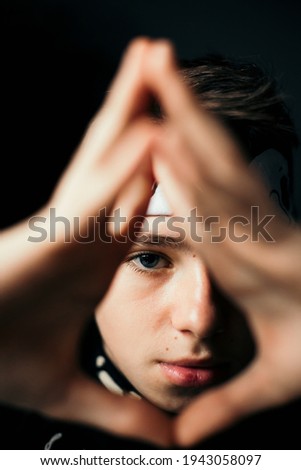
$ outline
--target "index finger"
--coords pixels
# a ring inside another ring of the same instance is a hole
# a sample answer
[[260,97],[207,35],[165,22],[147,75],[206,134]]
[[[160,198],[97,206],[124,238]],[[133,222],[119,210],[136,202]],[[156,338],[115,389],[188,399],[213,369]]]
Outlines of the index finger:
[[145,63],[143,68],[145,81],[149,87],[156,96],[170,120],[186,140],[191,150],[204,160],[214,160],[216,164],[221,165],[221,169],[227,169],[226,165],[232,164],[241,165],[242,148],[239,144],[224,126],[217,118],[204,109],[193,93],[184,83],[180,77],[174,49],[168,41],[160,41],[153,45],[150,49],[145,59]]

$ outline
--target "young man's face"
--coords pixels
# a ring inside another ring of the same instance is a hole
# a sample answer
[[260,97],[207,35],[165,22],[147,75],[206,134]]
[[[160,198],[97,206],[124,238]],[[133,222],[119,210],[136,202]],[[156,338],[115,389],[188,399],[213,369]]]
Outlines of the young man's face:
[[[108,356],[139,392],[152,403],[166,410],[177,412],[204,389],[224,381],[240,371],[250,360],[254,353],[254,345],[244,318],[230,302],[226,300],[213,284],[202,261],[185,242],[177,243],[174,230],[167,228],[167,220],[160,224],[156,236],[150,231],[148,240],[133,245],[124,261],[117,272],[110,289],[97,310],[97,320]],[[149,226],[154,218],[148,218]]]

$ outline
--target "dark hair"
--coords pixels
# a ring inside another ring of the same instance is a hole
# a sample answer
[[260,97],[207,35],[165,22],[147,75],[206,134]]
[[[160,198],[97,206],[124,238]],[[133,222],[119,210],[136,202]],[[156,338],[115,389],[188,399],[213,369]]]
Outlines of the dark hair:
[[298,138],[282,93],[276,80],[256,64],[239,60],[235,60],[212,54],[199,59],[180,61],[180,68],[184,79],[193,90],[203,106],[219,116],[239,138],[249,154],[251,158],[270,148],[275,148],[286,157],[291,159],[293,148],[298,145]]
[[[228,58],[217,54],[210,54],[191,60],[179,60],[180,72],[185,82],[190,86],[203,107],[217,115],[234,133],[241,143],[247,154],[252,158],[269,148],[275,148],[289,160],[291,160],[293,149],[298,146],[298,138],[288,109],[285,102],[283,94],[279,91],[277,82],[257,64],[241,60]],[[162,117],[160,109],[158,105],[152,109],[156,117]]]
[[[296,131],[283,95],[276,80],[257,64],[242,60],[225,57],[219,54],[209,54],[202,57],[190,60],[179,60],[180,73],[183,79],[194,92],[202,107],[217,115],[236,137],[242,146],[247,157],[251,160],[266,150],[273,148],[280,152],[288,161],[289,179],[285,178],[285,185],[282,189],[283,204],[290,208],[288,211],[295,215],[296,210],[291,200],[294,191],[293,184],[293,150],[299,143]],[[163,115],[159,104],[154,101],[151,111],[156,119],[162,119]]]

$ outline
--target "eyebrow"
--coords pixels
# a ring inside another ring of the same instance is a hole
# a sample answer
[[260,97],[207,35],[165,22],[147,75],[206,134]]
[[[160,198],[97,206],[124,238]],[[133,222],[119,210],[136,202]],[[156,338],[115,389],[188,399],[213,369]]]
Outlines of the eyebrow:
[[165,235],[160,235],[152,233],[143,233],[136,238],[134,245],[143,246],[158,246],[167,248],[178,249],[185,251],[190,251],[190,248],[183,238],[179,237],[173,237]]

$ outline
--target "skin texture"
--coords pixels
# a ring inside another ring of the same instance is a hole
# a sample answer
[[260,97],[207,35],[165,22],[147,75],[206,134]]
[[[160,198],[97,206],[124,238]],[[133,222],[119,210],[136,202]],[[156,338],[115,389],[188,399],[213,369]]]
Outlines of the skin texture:
[[[243,228],[249,239],[243,243],[235,243],[229,237],[223,243],[213,244],[210,237],[204,237],[204,243],[193,242],[193,246],[202,257],[215,280],[242,310],[247,319],[256,342],[257,355],[245,372],[223,386],[207,392],[197,399],[176,419],[174,429],[176,441],[183,446],[187,446],[221,429],[253,412],[278,405],[300,396],[301,386],[301,370],[300,366],[301,348],[300,334],[301,328],[301,248],[300,228],[287,225],[286,219],[267,197],[265,190],[256,174],[248,169],[239,146],[220,124],[209,115],[200,111],[190,91],[184,88],[174,74],[175,64],[172,52],[166,46],[165,51],[157,49],[145,70],[149,81],[161,99],[170,123],[170,130],[158,145],[155,175],[162,186],[172,208],[178,214],[187,215],[193,206],[205,217],[219,215],[222,226],[226,226],[230,218],[238,214],[250,218],[250,206],[259,206],[262,215],[275,215],[268,228],[274,242],[269,244],[261,238],[258,242],[252,240],[251,224]],[[155,77],[160,67],[160,57],[164,65],[160,83]],[[177,100],[172,100],[172,96],[177,96]],[[201,424],[198,416],[202,416]]]
[[[149,403],[111,394],[82,374],[77,363],[77,346],[82,326],[105,295],[117,268],[129,248],[127,244],[116,243],[104,244],[98,239],[88,244],[64,243],[64,233],[59,231],[55,242],[28,243],[30,232],[26,221],[8,229],[2,235],[0,343],[0,398],[2,402],[36,410],[51,416],[88,423],[118,434],[141,438],[163,446],[187,446],[258,410],[288,402],[301,395],[301,283],[301,236],[299,227],[289,226],[268,198],[260,183],[246,165],[241,149],[219,122],[197,106],[194,97],[179,78],[172,48],[167,42],[142,39],[135,41],[128,49],[104,105],[89,126],[85,135],[48,202],[39,213],[49,221],[49,207],[56,207],[57,213],[68,218],[80,217],[82,231],[95,223],[87,220],[87,216],[98,216],[100,208],[122,207],[126,215],[144,214],[154,177],[160,182],[175,214],[185,217],[194,206],[202,216],[219,215],[223,227],[234,214],[249,217],[251,205],[259,206],[262,214],[275,214],[268,228],[275,242],[271,244],[262,239],[252,243],[250,226],[242,227],[250,238],[244,243],[235,243],[229,239],[214,245],[207,235],[202,243],[189,242],[191,251],[205,265],[210,277],[242,312],[255,340],[257,353],[244,372],[222,385],[204,392],[183,410],[174,421]],[[160,128],[147,118],[149,95],[156,95],[168,119],[165,129]],[[96,225],[103,232],[105,219],[100,218]]]
[[[116,433],[165,445],[170,443],[170,423],[166,416],[154,407],[128,397],[117,397],[96,384],[82,373],[77,361],[77,349],[84,324],[106,291],[114,273],[129,245],[116,242],[102,243],[99,239],[105,237],[105,219],[99,209],[106,208],[108,215],[119,197],[122,206],[128,208],[128,214],[144,212],[151,191],[150,160],[150,149],[155,130],[154,124],[139,115],[141,100],[137,101],[141,86],[141,66],[149,44],[145,39],[132,45],[123,60],[107,99],[102,108],[90,124],[84,137],[48,202],[37,214],[46,218],[44,226],[50,233],[50,208],[56,208],[56,214],[72,221],[75,216],[80,220],[80,233],[90,233],[90,243],[79,243],[74,239],[76,229],[71,222],[71,243],[65,243],[65,232],[57,228],[56,242],[50,243],[49,238],[38,243],[29,242],[28,237],[33,235],[26,220],[4,232],[2,236],[1,255],[0,379],[1,387],[0,397],[3,402],[35,410],[54,417],[86,423]],[[144,412],[149,416],[149,427],[144,426]],[[93,229],[101,236],[93,237]]]
[[[205,265],[189,244],[177,241],[175,231],[168,227],[172,219],[167,216],[156,231],[156,217],[148,217],[147,222],[148,233],[143,230],[144,240],[133,244],[116,274],[113,282],[107,294],[97,310],[97,320],[107,353],[113,361],[143,397],[165,410],[178,412],[196,396],[208,387],[224,381],[238,372],[250,361],[253,353],[253,342],[243,316],[218,290],[212,283]],[[193,364],[193,372],[200,369],[200,384],[192,379],[187,366],[183,373],[187,375],[186,380],[178,379],[180,383],[174,383],[174,375],[178,376],[177,369],[173,370],[172,377],[166,377],[161,365],[177,363],[181,367]],[[186,230],[185,224],[178,224],[177,229]],[[207,372],[214,374],[207,379]]]

